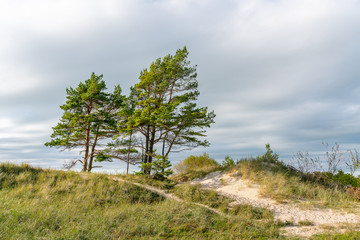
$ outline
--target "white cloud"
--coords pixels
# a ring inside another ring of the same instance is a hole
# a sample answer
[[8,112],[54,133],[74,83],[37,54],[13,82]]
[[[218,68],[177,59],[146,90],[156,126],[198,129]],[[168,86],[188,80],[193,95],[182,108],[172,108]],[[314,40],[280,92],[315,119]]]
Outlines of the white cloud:
[[1,128],[4,129],[10,128],[15,126],[14,125],[13,121],[9,118],[0,118],[0,130]]

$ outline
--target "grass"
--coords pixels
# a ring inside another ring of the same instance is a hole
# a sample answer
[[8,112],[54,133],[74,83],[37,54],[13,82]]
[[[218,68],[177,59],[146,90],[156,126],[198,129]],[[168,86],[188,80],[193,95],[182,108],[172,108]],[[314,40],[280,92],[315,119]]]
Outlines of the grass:
[[[346,192],[344,188],[339,187],[335,184],[329,184],[326,182],[318,181],[318,178],[304,174],[278,160],[278,156],[272,152],[270,146],[266,155],[257,158],[241,159],[237,163],[230,166],[219,166],[216,168],[204,170],[195,166],[192,167],[172,178],[174,180],[187,181],[199,177],[203,177],[208,173],[213,171],[220,170],[228,172],[233,176],[248,179],[260,185],[260,193],[264,196],[277,200],[279,202],[292,202],[302,204],[298,206],[309,207],[324,207],[336,209],[344,209],[349,212],[358,212],[359,205],[351,195]],[[272,226],[283,227],[290,223],[274,222],[272,213],[265,209],[243,205],[239,205],[232,208],[229,207],[229,199],[218,195],[211,191],[202,189],[198,186],[183,184],[174,188],[172,192],[178,196],[189,201],[197,202],[209,205],[229,214],[254,220],[270,222]],[[353,225],[346,229],[347,233],[337,233],[331,230],[327,233],[317,235],[312,237],[312,239],[360,239],[359,231]],[[312,226],[315,224],[310,221],[301,221],[297,225],[304,226]]]
[[[265,214],[258,213],[250,207],[240,207],[231,215],[222,216],[205,208],[190,204],[167,200],[159,195],[126,182],[117,182],[102,174],[88,174],[40,169],[31,167],[27,165],[18,166],[10,164],[0,164],[0,220],[1,224],[0,239],[277,239],[282,238],[279,234],[279,225],[274,223],[272,217]],[[219,206],[224,203],[217,196],[207,196],[205,203],[212,205],[215,200]],[[183,198],[194,198],[184,193]]]
[[196,178],[202,178],[206,176],[208,174],[215,171],[222,170],[224,169],[221,165],[217,163],[214,159],[210,158],[208,154],[204,153],[203,155],[197,156],[193,156],[193,154],[173,167],[175,174],[170,178],[174,181],[179,182],[184,182],[192,180]]
[[360,239],[360,232],[354,229],[350,229],[350,231],[348,231],[345,233],[337,233],[331,232],[323,234],[318,234],[312,237],[311,239],[314,240],[355,240]]
[[299,221],[298,224],[301,226],[313,226],[314,224],[314,223],[308,220],[301,220],[303,221]]
[[214,191],[201,188],[201,186],[199,185],[182,184],[177,186],[173,189],[172,188],[171,192],[180,198],[185,200],[189,202],[194,202],[203,204],[220,210],[224,212],[226,212],[231,201],[228,197],[222,196],[218,194]]
[[303,179],[301,173],[293,170],[282,163],[278,163],[276,164],[262,161],[259,159],[243,159],[234,167],[238,173],[237,174],[256,183],[260,184],[260,194],[266,197],[269,197],[280,202],[286,201],[301,202],[303,206],[308,206],[325,207],[337,209],[346,209],[351,211],[359,204],[354,201],[350,195],[340,188],[326,186],[321,184]]
[[152,176],[144,175],[136,175],[131,174],[127,175],[115,175],[126,181],[133,182],[135,182],[148,185],[159,188],[160,189],[166,190],[174,188],[174,187],[176,184],[176,182],[172,181],[174,180],[166,179],[163,181],[155,180]]
[[[208,173],[219,170],[224,171],[231,172],[233,176],[240,176],[245,179],[248,179],[260,185],[260,193],[262,196],[269,197],[279,202],[298,202],[304,207],[313,207],[341,209],[345,209],[348,211],[354,211],[358,205],[351,196],[344,189],[332,186],[328,186],[312,180],[308,177],[305,178],[303,174],[277,160],[272,157],[276,156],[271,152],[261,157],[255,158],[241,159],[234,165],[226,167],[218,165],[213,165],[210,158],[208,166],[203,158],[209,159],[208,155],[196,157],[192,156],[194,163],[189,164],[187,158],[178,165],[183,166],[188,166],[178,174],[171,177],[172,181],[185,182],[197,178],[204,178]],[[197,164],[198,160],[201,163]]]
[[[256,208],[244,204],[231,206],[229,198],[219,195],[214,191],[202,189],[199,185],[176,184],[176,179],[191,179],[218,170],[227,171],[260,184],[262,194],[281,201],[309,202],[311,206],[318,206],[350,209],[357,205],[344,190],[323,185],[302,178],[301,174],[280,162],[269,162],[259,158],[243,159],[233,166],[224,168],[218,165],[210,167],[194,166],[167,181],[158,181],[146,176],[125,175],[116,175],[127,181],[119,182],[110,179],[108,175],[45,170],[31,167],[25,164],[19,166],[7,163],[0,165],[0,220],[1,224],[0,239],[286,239],[278,233],[285,223],[275,221],[272,212],[262,208]],[[157,194],[130,183],[136,182],[164,189],[185,200],[189,203],[170,201]],[[348,233],[340,234],[328,233],[314,236],[313,239],[358,239],[360,236],[354,227]],[[217,214],[205,208],[190,203],[200,203],[222,211],[224,215]],[[312,222],[304,221],[298,225],[311,226]]]

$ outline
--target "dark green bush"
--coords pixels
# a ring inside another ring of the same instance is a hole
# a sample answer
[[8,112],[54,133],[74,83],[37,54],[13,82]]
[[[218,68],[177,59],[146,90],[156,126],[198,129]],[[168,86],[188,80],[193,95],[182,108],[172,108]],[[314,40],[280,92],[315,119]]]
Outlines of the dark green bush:
[[332,181],[333,181],[339,184],[344,186],[349,185],[350,185],[353,187],[360,187],[359,178],[357,178],[352,175],[348,173],[344,173],[341,169],[337,174],[331,176]]

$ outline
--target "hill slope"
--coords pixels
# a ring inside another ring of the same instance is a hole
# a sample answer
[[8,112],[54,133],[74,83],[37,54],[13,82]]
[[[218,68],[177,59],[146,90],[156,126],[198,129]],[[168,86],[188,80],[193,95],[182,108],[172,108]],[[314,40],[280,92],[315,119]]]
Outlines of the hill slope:
[[[279,230],[280,224],[274,222],[272,216],[249,214],[241,215],[231,214],[223,215],[217,214],[205,208],[191,204],[169,200],[155,193],[130,183],[113,181],[107,175],[95,174],[86,174],[33,168],[27,165],[18,166],[10,164],[0,164],[0,218],[1,224],[0,239],[7,239],[147,239],[252,239],[280,239]],[[257,210],[250,208],[248,212]]]

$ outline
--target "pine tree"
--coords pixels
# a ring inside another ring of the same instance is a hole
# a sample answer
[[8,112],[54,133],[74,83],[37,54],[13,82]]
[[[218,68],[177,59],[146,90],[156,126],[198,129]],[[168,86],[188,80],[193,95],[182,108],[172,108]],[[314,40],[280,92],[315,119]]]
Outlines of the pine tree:
[[[177,50],[175,55],[167,55],[163,59],[159,58],[150,65],[149,69],[144,69],[139,76],[140,82],[136,84],[134,89],[137,93],[138,99],[134,112],[127,124],[127,129],[138,132],[144,136],[145,140],[145,147],[144,145],[145,156],[143,162],[145,167],[152,163],[153,157],[157,156],[155,153],[156,145],[160,148],[162,157],[167,157],[172,150],[181,150],[194,148],[200,146],[207,146],[210,144],[201,138],[206,136],[204,129],[209,127],[214,122],[215,112],[208,112],[207,107],[198,108],[195,102],[199,95],[196,70],[196,66],[190,66],[190,62],[187,61],[188,53],[186,47],[182,49]],[[149,166],[143,168],[144,173],[150,174]]]
[[117,85],[113,94],[105,93],[106,85],[102,79],[103,75],[96,76],[93,72],[90,78],[83,83],[81,81],[76,89],[70,88],[66,89],[67,95],[67,100],[65,104],[60,107],[64,112],[58,124],[53,129],[52,140],[46,143],[45,146],[61,148],[64,150],[79,149],[80,153],[84,153],[83,159],[72,161],[68,166],[69,168],[73,166],[78,162],[82,162],[82,171],[86,171],[90,172],[94,167],[93,160],[99,152],[96,148],[100,146],[100,141],[110,137],[117,133],[117,116],[116,112],[121,105],[123,100],[121,93],[121,88]]

